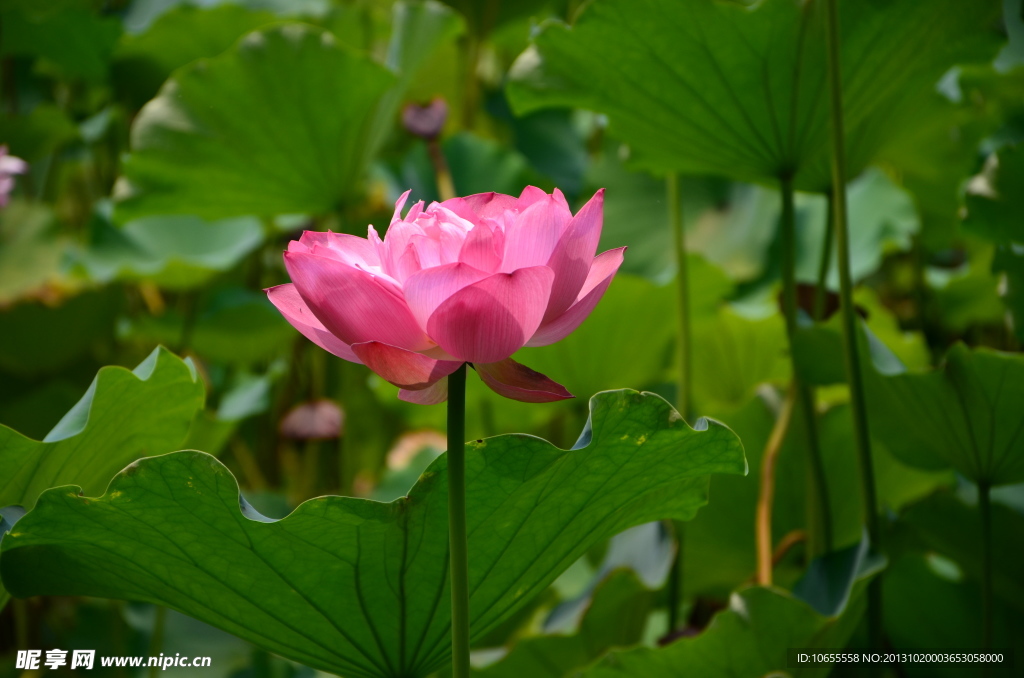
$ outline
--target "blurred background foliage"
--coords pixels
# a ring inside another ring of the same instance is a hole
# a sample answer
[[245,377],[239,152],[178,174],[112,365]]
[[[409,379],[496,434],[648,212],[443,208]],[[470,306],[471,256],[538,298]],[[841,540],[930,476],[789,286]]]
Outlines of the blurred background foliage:
[[[664,525],[638,527],[593,550],[532,604],[479,643],[478,674],[490,676],[571,676],[615,648],[649,647],[599,664],[585,675],[673,675],[670,666],[689,666],[700,675],[744,675],[785,668],[779,647],[863,643],[856,586],[848,611],[793,606],[784,590],[750,586],[755,572],[754,526],[761,462],[792,369],[781,311],[780,172],[797,178],[795,257],[802,309],[792,366],[818,393],[817,417],[836,547],[857,547],[862,511],[837,317],[812,320],[815,283],[838,289],[834,250],[826,244],[828,171],[822,54],[804,55],[804,84],[777,84],[807,94],[792,108],[761,89],[765,68],[787,79],[789,3],[774,0],[755,10],[700,2],[593,0],[191,0],[1,0],[0,5],[0,142],[29,163],[0,219],[0,464],[21,455],[61,460],[78,416],[99,402],[116,423],[117,397],[147,401],[132,420],[152,441],[88,420],[90,474],[0,483],[0,505],[30,508],[42,488],[73,482],[98,495],[115,472],[137,457],[184,448],[214,453],[235,473],[249,502],[270,517],[282,517],[304,499],[331,492],[387,500],[403,495],[444,445],[444,408],[400,403],[395,388],[358,366],[335,359],[300,337],[267,302],[261,289],[286,281],[280,252],[304,228],[362,234],[388,223],[398,194],[412,187],[414,200],[490,191],[518,194],[526,184],[564,191],[575,210],[599,188],[607,188],[602,249],[629,245],[622,271],[591,318],[569,339],[516,358],[567,386],[577,400],[536,406],[501,399],[471,378],[467,434],[474,439],[521,430],[570,448],[585,423],[590,394],[628,386],[676,399],[676,272],[664,173],[681,171],[679,200],[690,254],[693,412],[725,421],[744,441],[750,474],[713,480],[710,502],[687,527],[684,569],[683,640],[655,651],[667,632],[666,587],[674,546]],[[978,480],[994,484],[996,646],[1024,649],[1024,600],[1019,567],[1024,540],[1024,491],[1019,440],[981,441],[1010,460],[981,470],[964,458],[971,444],[936,429],[933,420],[977,422],[995,411],[1023,412],[1021,360],[964,348],[1017,352],[1024,337],[1024,23],[1020,0],[975,3],[947,0],[939,10],[924,3],[845,3],[850,163],[851,266],[870,355],[869,410],[888,564],[882,576],[887,640],[894,649],[973,647],[979,643]],[[172,611],[164,619],[150,605],[48,596],[15,602],[0,610],[0,676],[13,675],[15,648],[87,646],[108,654],[181,653],[214,657],[209,676],[309,676],[315,673]],[[779,453],[772,530],[780,540],[775,575],[779,587],[792,588],[806,568],[806,440],[791,434]],[[935,384],[969,370],[998,372],[1017,390],[979,391],[966,403]],[[730,39],[724,11],[741,12],[748,45],[719,64],[690,37],[699,23],[707,44]],[[726,650],[772,660],[727,668],[699,663]],[[435,102],[435,128],[424,134],[410,108]],[[801,132],[798,143],[761,134],[780,120]],[[963,675],[929,665],[899,675]],[[744,603],[757,612],[746,626],[736,618]]]

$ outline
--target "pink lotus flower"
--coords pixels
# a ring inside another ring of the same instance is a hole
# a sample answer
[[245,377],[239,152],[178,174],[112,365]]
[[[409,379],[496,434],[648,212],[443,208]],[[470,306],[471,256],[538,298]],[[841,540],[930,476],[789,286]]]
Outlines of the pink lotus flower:
[[400,389],[400,399],[423,404],[439,403],[447,399],[447,377],[464,363],[471,363],[487,386],[503,396],[527,402],[547,402],[573,397],[563,386],[509,358],[522,347],[552,344],[572,333],[595,308],[622,263],[624,247],[595,256],[602,226],[603,188],[574,217],[560,190],[550,195],[530,186],[518,197],[488,192],[424,206],[420,201],[401,217],[408,191],[397,201],[395,214],[383,241],[371,225],[366,239],[347,234],[307,231],[283,255],[292,283],[267,289],[270,300],[294,327],[316,344],[344,360],[363,364]]
[[13,189],[15,184],[14,175],[26,173],[28,167],[27,163],[20,158],[8,154],[8,149],[7,145],[0,145],[0,207],[6,206],[9,199],[9,195]]

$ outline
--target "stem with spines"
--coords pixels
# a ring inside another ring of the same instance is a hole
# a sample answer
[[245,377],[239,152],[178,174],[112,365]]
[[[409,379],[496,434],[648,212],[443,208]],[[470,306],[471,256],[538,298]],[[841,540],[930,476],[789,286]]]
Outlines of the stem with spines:
[[465,453],[465,399],[466,365],[464,364],[448,377],[447,434],[447,458],[451,597],[452,609],[452,678],[469,678],[469,641],[468,544],[466,520]]
[[[832,168],[832,203],[840,285],[840,307],[845,364],[850,390],[850,404],[855,442],[860,464],[862,498],[865,522],[872,549],[880,548],[880,536],[872,458],[863,379],[857,340],[857,324],[852,299],[852,283],[846,195],[846,177],[838,4],[837,0],[825,0],[826,37],[831,124]],[[881,648],[882,622],[881,578],[875,578],[868,586],[868,624],[870,644],[873,649]]]

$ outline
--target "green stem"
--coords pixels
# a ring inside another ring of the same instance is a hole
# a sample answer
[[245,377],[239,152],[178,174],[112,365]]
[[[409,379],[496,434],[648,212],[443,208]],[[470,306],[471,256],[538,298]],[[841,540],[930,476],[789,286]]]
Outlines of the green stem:
[[986,652],[992,648],[993,614],[993,596],[992,573],[993,566],[990,485],[986,482],[978,483],[978,500],[982,526],[982,612],[983,616],[982,627],[982,649]]
[[813,311],[814,320],[820,322],[824,317],[826,301],[828,295],[827,280],[830,268],[833,246],[833,195],[830,190],[827,194],[827,208],[826,225],[816,286]]
[[[872,457],[863,380],[858,349],[856,317],[852,299],[852,278],[850,268],[850,252],[847,216],[843,108],[840,57],[840,42],[837,0],[825,0],[826,29],[831,117],[833,212],[840,284],[840,308],[843,332],[843,343],[847,376],[850,388],[850,404],[854,427],[854,437],[860,463],[862,498],[864,518],[872,548],[879,549],[881,545]],[[881,579],[876,577],[869,586],[868,599],[868,619],[870,643],[873,649],[880,649],[882,636]]]
[[[156,606],[155,611],[154,624],[150,640],[149,651],[149,657],[157,657],[162,651],[167,612],[167,608],[162,606]],[[160,672],[160,667],[151,665],[149,673],[150,678],[156,678]]]
[[666,177],[666,190],[670,224],[673,240],[674,252],[677,268],[676,280],[677,286],[677,317],[679,370],[676,376],[677,382],[677,409],[686,421],[690,421],[692,414],[692,354],[691,321],[689,313],[689,287],[685,230],[682,216],[678,174],[672,173]]
[[[678,174],[671,173],[666,176],[666,196],[676,264],[677,304],[678,357],[679,367],[676,377],[677,393],[677,409],[687,423],[692,421],[692,351],[691,320],[689,312],[689,285],[685,228],[683,220]],[[677,521],[673,523],[677,543],[676,555],[672,565],[668,587],[669,627],[670,632],[677,629],[679,621],[678,616],[683,596],[685,541],[685,528],[683,523]]]
[[[800,379],[794,362],[792,372],[797,406],[804,421],[807,446],[807,510],[808,552],[812,557],[832,550],[832,524],[829,498],[817,427],[814,390]],[[796,284],[795,192],[791,176],[784,174],[781,178],[782,211],[780,227],[781,231],[783,293],[783,309],[791,357],[794,353],[798,310]]]
[[452,642],[453,678],[469,678],[469,630],[468,577],[468,545],[466,521],[465,462],[465,399],[466,365],[464,364],[449,377],[449,392],[447,412],[447,431],[448,441],[447,464],[449,500],[450,570],[452,598]]

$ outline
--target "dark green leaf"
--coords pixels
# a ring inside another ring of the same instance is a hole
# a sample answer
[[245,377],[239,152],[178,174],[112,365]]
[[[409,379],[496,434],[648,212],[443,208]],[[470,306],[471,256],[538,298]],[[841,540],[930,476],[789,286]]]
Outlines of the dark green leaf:
[[[446,457],[434,461],[407,497],[388,504],[338,497],[311,499],[282,521],[268,521],[239,500],[237,484],[229,472],[208,454],[185,452],[140,461],[115,478],[104,498],[84,499],[74,487],[49,491],[3,542],[2,578],[16,595],[72,593],[159,602],[218,626],[286,657],[348,676],[424,676],[446,664],[450,653],[448,598]],[[713,423],[700,432],[689,428],[665,401],[651,394],[619,391],[599,394],[592,399],[592,420],[576,449],[564,452],[533,436],[506,435],[471,444],[467,464],[470,553],[470,605],[474,636],[481,636],[531,600],[594,543],[632,525],[664,517],[689,519],[706,500],[709,473],[744,473],[745,465],[739,440],[727,428]]]
[[234,4],[205,8],[184,4],[171,9],[159,17],[143,34],[126,36],[119,45],[114,55],[113,73],[116,87],[129,96],[136,106],[140,106],[154,96],[172,71],[200,58],[213,57],[228,49],[241,36],[263,25],[277,21],[276,15],[263,11],[252,11]]
[[394,80],[386,69],[337,45],[332,35],[303,24],[286,24],[251,33],[222,55],[181,68],[163,87],[160,94],[141,111],[132,128],[132,151],[115,194],[119,201],[114,215],[121,221],[156,214],[192,214],[209,219],[248,215],[267,217],[285,213],[326,213],[357,193],[368,158],[367,137],[381,96]]
[[[716,174],[749,181],[772,181],[792,173],[798,188],[819,191],[830,186],[824,33],[818,3],[767,0],[752,9],[740,3],[703,0],[615,0],[588,4],[572,27],[548,22],[535,38],[535,45],[514,64],[509,94],[520,113],[548,106],[576,106],[608,114],[612,131],[632,146],[638,163],[648,167],[699,174]],[[998,47],[998,36],[988,29],[999,10],[998,0],[988,0],[968,6],[958,0],[869,2],[847,0],[841,4],[843,82],[849,176],[855,176],[885,145],[904,130],[892,124],[895,112],[916,104],[916,94],[932,90],[940,77],[957,62],[990,60]]]
[[972,480],[997,485],[1024,481],[1024,436],[1020,435],[1024,425],[1019,404],[1024,401],[1024,356],[985,349],[972,350],[958,343],[949,351],[940,369],[925,373],[874,374],[868,381],[872,434],[883,440],[893,453],[908,464],[928,468],[951,466]]

